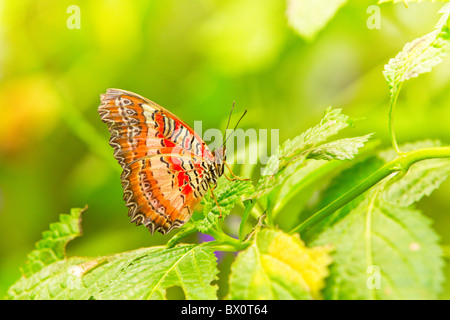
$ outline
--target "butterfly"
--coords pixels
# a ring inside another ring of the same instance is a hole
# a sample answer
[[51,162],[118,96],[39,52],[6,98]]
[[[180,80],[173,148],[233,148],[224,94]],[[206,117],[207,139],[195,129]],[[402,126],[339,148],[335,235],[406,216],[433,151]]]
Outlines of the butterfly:
[[[225,151],[225,143],[215,151],[211,151],[206,144],[192,128],[176,116],[161,106],[139,95],[128,91],[117,89],[108,89],[106,93],[101,95],[101,104],[97,109],[102,121],[107,124],[111,136],[109,142],[114,150],[114,156],[122,168],[121,181],[123,189],[123,198],[128,208],[128,215],[135,224],[146,226],[153,235],[155,230],[165,235],[175,228],[179,228],[187,222],[209,188],[214,189],[220,176],[224,175]],[[219,209],[218,201],[214,198]]]

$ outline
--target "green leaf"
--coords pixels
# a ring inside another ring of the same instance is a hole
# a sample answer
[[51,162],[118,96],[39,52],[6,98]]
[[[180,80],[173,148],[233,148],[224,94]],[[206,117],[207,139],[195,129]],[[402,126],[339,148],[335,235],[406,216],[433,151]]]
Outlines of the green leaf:
[[232,266],[229,281],[229,299],[314,299],[320,298],[320,291],[324,285],[324,280],[328,273],[328,266],[331,262],[329,255],[330,248],[327,246],[321,247],[307,248],[298,236],[291,236],[277,230],[269,229],[263,229],[255,233],[252,244],[238,255]]
[[333,17],[341,6],[345,4],[348,0],[329,0],[325,1],[309,0],[287,0],[287,9],[286,13],[289,24],[302,37],[310,40],[314,38],[317,34]]
[[[411,205],[437,188],[450,172],[450,160],[446,159],[421,161],[417,163],[401,178],[384,181],[331,215],[306,233],[303,237],[312,245],[332,244],[335,248],[332,256],[334,261],[325,291],[325,298],[330,299],[435,299],[440,291],[443,277],[442,272],[443,263],[441,250],[438,244],[438,237],[431,227],[431,221]],[[384,163],[395,157],[395,150],[381,152],[379,158],[374,157],[342,173],[326,191],[323,203],[329,203],[352,184],[356,184]],[[403,145],[402,149],[408,151],[441,145],[436,141],[425,141]],[[375,266],[381,273],[380,289],[370,289],[367,283],[372,281],[371,266]]]
[[70,214],[60,214],[60,222],[50,224],[50,230],[43,232],[43,239],[36,243],[36,249],[29,253],[27,261],[22,269],[22,273],[27,277],[50,264],[65,258],[65,247],[69,241],[81,235],[82,232],[80,224],[81,216],[86,209],[72,209]]
[[[384,161],[377,156],[377,153],[371,152],[367,158],[359,161],[348,162],[348,167],[336,176],[325,189],[321,198],[318,202],[317,210],[327,205],[335,200],[343,194],[354,187],[367,178],[372,173],[383,165]],[[378,150],[370,150],[374,152]]]
[[[434,230],[430,227],[431,221],[422,215],[420,211],[409,208],[404,208],[389,204],[379,197],[377,190],[370,191],[361,203],[342,219],[317,237],[310,245],[332,244],[335,249],[332,256],[334,263],[330,269],[330,274],[324,294],[326,299],[435,299],[440,291],[443,279],[442,268],[443,268],[442,251],[438,244],[438,238]],[[379,270],[379,274],[374,274],[372,270]]]
[[203,209],[203,219],[195,221],[191,219],[193,224],[197,231],[204,233],[208,233],[208,231],[219,223],[220,212],[222,213],[222,219],[229,214],[237,202],[241,200],[244,197],[250,196],[254,191],[254,187],[251,180],[238,180],[232,181],[228,180],[224,177],[221,177],[218,182],[216,187],[213,192],[218,204],[219,204],[221,211],[219,210],[213,196],[207,195],[202,199]]
[[396,139],[394,127],[394,110],[397,103],[398,96],[403,83],[407,80],[426,72],[430,72],[433,67],[440,63],[448,48],[450,40],[449,18],[450,16],[450,4],[445,4],[438,13],[442,13],[442,17],[437,24],[434,31],[405,45],[402,51],[394,58],[390,59],[389,63],[385,67],[383,73],[387,81],[390,91],[389,116],[389,131],[392,144],[396,152],[399,154],[401,153]]
[[[442,14],[441,19],[440,19],[435,27],[436,28],[444,29],[449,27],[450,8],[450,3],[446,3],[438,12]],[[445,0],[447,1],[449,0]]]
[[367,135],[358,137],[342,139],[325,144],[315,148],[310,151],[307,157],[308,159],[325,160],[329,161],[334,159],[341,160],[350,160],[354,159],[354,155],[358,153],[358,149],[363,147],[365,143],[370,138],[372,134]]
[[[357,157],[352,161],[337,161],[315,160],[305,161],[304,165],[285,181],[276,197],[274,196],[272,200],[274,202],[273,211],[274,216],[283,210],[284,206],[295,197],[296,201],[295,208],[304,215],[308,213],[312,209],[307,207],[312,205],[311,200],[318,189],[326,187],[330,180],[335,181],[334,176],[349,167],[353,167],[355,161],[361,161],[373,155],[380,141],[372,141],[364,146],[362,149],[354,149],[355,154],[351,156],[356,157],[356,152],[358,152]],[[347,189],[342,189],[339,196],[347,191],[356,184],[353,180]],[[297,220],[290,219],[291,223],[298,224]],[[337,190],[340,186],[334,186],[333,190]],[[289,228],[294,228],[292,224]],[[312,154],[310,153],[308,157]],[[323,204],[320,208],[324,206]]]
[[[242,198],[250,196],[254,191],[254,186],[250,180],[239,180],[231,181],[222,176],[218,182],[216,187],[213,192],[216,199],[221,209],[220,212],[212,195],[207,195],[200,201],[203,205],[203,211],[200,215],[197,211],[181,230],[171,238],[167,244],[169,248],[172,247],[182,239],[193,233],[198,232],[209,234],[216,234],[215,230],[223,219],[223,218],[229,214],[237,202],[241,200]],[[223,217],[219,220],[220,213],[221,211]]]
[[8,299],[165,299],[165,289],[174,286],[179,286],[184,292],[187,299],[216,299],[217,286],[210,283],[217,278],[216,259],[212,249],[199,245],[183,245],[170,249],[160,247],[146,248],[99,258],[83,258],[75,257],[56,262],[45,267],[27,278],[22,278],[8,290]]
[[[430,195],[449,175],[449,170],[450,160],[446,159],[434,159],[419,162],[413,165],[408,172],[399,179],[397,178],[392,179],[387,183],[383,192],[380,196],[386,201],[394,204],[406,207],[418,201],[424,196]],[[349,163],[353,165],[340,173],[324,191],[313,212],[317,211],[335,200],[344,193],[359,184],[371,174],[398,155],[393,149],[388,149],[373,155],[362,162]],[[363,195],[354,200],[346,206],[332,214],[314,226],[303,235],[303,239],[308,241],[317,236],[328,226],[345,217],[345,215],[360,203],[366,197]],[[408,143],[401,146],[406,152],[423,148],[439,147],[442,144],[438,141],[425,140],[413,143]]]
[[124,265],[117,273],[113,274],[114,278],[111,281],[111,275],[107,275],[111,282],[105,287],[101,288],[93,297],[97,299],[113,299],[117,297],[121,297],[121,299],[164,299],[165,295],[165,289],[174,286],[178,286],[182,288],[187,299],[217,299],[216,293],[217,289],[217,285],[211,285],[212,280],[217,279],[216,275],[218,271],[216,267],[216,259],[212,249],[198,245],[183,245],[178,247],[170,249],[163,248],[156,250],[151,249],[147,252],[133,257],[127,257],[125,261],[119,259],[118,263]]
[[44,232],[42,240],[37,243],[37,249],[30,253],[28,261],[24,268],[24,275],[14,284],[9,288],[7,298],[12,299],[164,299],[166,289],[178,285],[184,292],[187,299],[217,299],[217,285],[211,285],[212,281],[217,279],[216,258],[212,249],[204,245],[181,245],[174,248],[160,247],[145,248],[97,258],[81,257],[65,258],[65,245],[72,239],[81,234],[81,209],[73,209],[70,215],[61,215],[61,222],[50,225],[50,231]]
[[[367,176],[381,167],[385,163],[376,156],[375,149],[369,149],[367,153],[362,157],[357,157],[353,162],[347,162],[345,167],[327,184],[324,187],[321,195],[319,195],[315,205],[302,214],[300,221],[303,221],[313,214],[331,203],[367,178]],[[302,238],[308,243],[323,232],[328,227],[344,217],[354,207],[363,199],[363,195],[355,199],[349,204],[339,210],[334,212],[324,219],[303,233]]]
[[325,141],[330,137],[336,134],[343,129],[348,127],[349,125],[353,125],[353,119],[341,113],[342,109],[333,109],[328,107],[323,118],[318,125],[313,127],[291,140],[288,140],[282,145],[280,157],[285,158],[293,157],[302,151],[308,148],[313,147]]
[[446,4],[440,11],[444,15],[437,25],[435,30],[405,45],[402,51],[394,58],[390,59],[389,63],[385,65],[385,69],[383,73],[388,83],[391,93],[391,97],[395,95],[404,81],[418,76],[423,73],[430,72],[433,67],[440,63],[448,48],[450,37],[450,31],[448,25],[448,21],[450,10],[450,4]]
[[[410,169],[405,176],[389,184],[383,194],[384,200],[396,205],[406,207],[418,201],[424,196],[428,196],[442,184],[448,177],[450,173],[450,159],[431,159],[414,164]],[[402,147],[406,152],[423,148],[438,147],[442,145],[439,141],[427,140],[409,144],[406,144]],[[392,149],[381,153],[379,156],[387,162],[393,159],[396,155]]]
[[270,192],[271,190],[280,185],[300,168],[301,168],[307,157],[309,149],[313,148],[322,143],[330,137],[336,134],[341,130],[352,124],[352,120],[348,116],[341,114],[341,109],[331,109],[331,107],[327,109],[324,117],[319,124],[313,127],[291,140],[285,141],[269,159],[267,164],[262,172],[262,176],[258,182],[255,193],[252,197],[257,198]]
[[[237,201],[241,200],[242,197],[250,195],[254,192],[254,187],[251,180],[239,180],[231,181],[222,176],[219,180],[216,187],[213,192],[224,216],[228,215],[234,206]],[[216,203],[211,195],[206,195],[203,200],[204,206],[203,212],[205,214],[211,211],[217,215],[220,213],[217,207]]]
[[348,126],[353,125],[353,120],[342,114],[340,109],[334,109],[328,108],[321,122],[293,139],[288,140],[279,147],[276,153],[271,156],[257,185],[256,190],[252,197],[257,199],[267,212],[267,223],[272,226],[277,215],[290,200],[302,191],[303,201],[297,203],[297,207],[300,212],[311,194],[313,184],[334,170],[345,167],[345,163],[324,160],[339,160],[352,159],[370,136],[343,139],[323,144],[329,138]]

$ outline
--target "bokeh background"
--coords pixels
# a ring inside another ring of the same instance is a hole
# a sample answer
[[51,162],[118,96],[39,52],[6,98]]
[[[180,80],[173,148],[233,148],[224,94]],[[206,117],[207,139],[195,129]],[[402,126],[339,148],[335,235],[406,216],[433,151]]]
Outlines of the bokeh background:
[[[289,26],[286,16],[287,3],[283,0],[149,0],[145,1],[91,0],[26,0],[12,1],[0,0],[0,297],[4,296],[8,287],[20,277],[19,269],[49,223],[57,221],[59,213],[67,213],[73,207],[90,206],[83,219],[84,235],[68,244],[69,255],[96,256],[165,243],[170,236],[152,235],[143,227],[137,227],[129,223],[122,197],[118,165],[113,158],[107,129],[98,116],[99,94],[111,87],[129,90],[145,96],[167,108],[191,125],[197,120],[203,120],[203,127],[224,129],[231,105],[234,100],[238,114],[247,108],[249,113],[240,124],[243,129],[279,129],[281,142],[296,135],[318,122],[327,106],[342,107],[345,114],[364,119],[350,133],[356,135],[376,132],[374,137],[389,145],[387,120],[388,88],[382,75],[383,67],[408,42],[431,31],[440,16],[436,13],[443,3],[381,5],[381,29],[367,28],[367,7],[377,1],[353,0],[344,5],[315,38],[306,41]],[[407,82],[400,96],[396,116],[397,137],[400,143],[428,138],[439,139],[450,145],[450,57],[429,73]],[[447,182],[418,206],[435,221],[434,227],[441,237],[446,253],[450,240],[450,182]],[[81,29],[70,29],[66,26],[69,5],[80,6]],[[442,298],[450,298],[450,286],[447,280]],[[224,264],[230,263],[232,257],[222,260]]]

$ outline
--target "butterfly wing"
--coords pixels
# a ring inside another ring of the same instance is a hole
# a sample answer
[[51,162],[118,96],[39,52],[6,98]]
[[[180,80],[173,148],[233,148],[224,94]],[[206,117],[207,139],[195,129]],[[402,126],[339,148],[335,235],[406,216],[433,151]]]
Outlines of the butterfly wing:
[[199,136],[185,123],[167,110],[145,98],[127,91],[116,89],[108,89],[106,94],[101,95],[101,104],[98,109],[102,121],[107,124],[111,135],[110,144],[114,149],[114,156],[121,166],[123,170],[121,177],[124,194],[124,199],[129,210],[128,214],[137,225],[144,224],[153,233],[155,229],[164,234],[175,228],[183,225],[190,217],[208,188],[214,161],[214,156]]

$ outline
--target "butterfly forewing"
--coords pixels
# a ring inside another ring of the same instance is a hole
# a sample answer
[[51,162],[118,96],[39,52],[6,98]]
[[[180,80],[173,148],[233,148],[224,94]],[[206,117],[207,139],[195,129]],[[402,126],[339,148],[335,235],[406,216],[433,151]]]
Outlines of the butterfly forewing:
[[207,190],[210,182],[221,174],[215,171],[214,156],[199,136],[184,122],[164,108],[149,100],[130,92],[117,89],[108,89],[106,94],[101,95],[101,104],[98,109],[101,118],[108,126],[111,135],[110,144],[114,149],[114,156],[121,166],[123,170],[121,177],[124,194],[124,199],[129,210],[128,214],[137,225],[144,224],[152,233],[156,230],[164,234],[175,228],[183,225],[190,217]]

